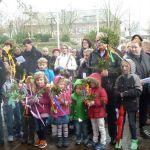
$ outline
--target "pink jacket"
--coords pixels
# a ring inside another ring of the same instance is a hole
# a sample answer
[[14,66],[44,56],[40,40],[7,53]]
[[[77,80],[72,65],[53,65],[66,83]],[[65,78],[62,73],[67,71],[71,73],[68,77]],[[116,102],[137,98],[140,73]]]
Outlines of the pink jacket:
[[64,91],[57,97],[57,101],[59,105],[60,106],[56,105],[57,110],[54,114],[54,112],[52,112],[52,116],[56,117],[61,116],[69,115],[70,113],[70,106],[72,102],[71,97],[69,90],[68,91]]

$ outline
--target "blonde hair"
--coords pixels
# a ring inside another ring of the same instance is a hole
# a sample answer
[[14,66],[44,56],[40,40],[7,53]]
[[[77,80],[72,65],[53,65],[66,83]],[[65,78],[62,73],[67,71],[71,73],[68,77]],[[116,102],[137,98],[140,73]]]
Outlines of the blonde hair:
[[140,40],[136,39],[130,42],[133,43],[138,43],[139,46],[142,47],[142,42]]
[[42,57],[38,59],[37,63],[39,64],[44,63],[48,64],[48,60],[46,58]]
[[34,76],[34,82],[37,87],[36,81],[38,81],[36,80],[42,77],[43,79],[44,77],[44,81],[46,85],[48,82],[48,80],[46,76],[42,71],[39,71],[35,73]]

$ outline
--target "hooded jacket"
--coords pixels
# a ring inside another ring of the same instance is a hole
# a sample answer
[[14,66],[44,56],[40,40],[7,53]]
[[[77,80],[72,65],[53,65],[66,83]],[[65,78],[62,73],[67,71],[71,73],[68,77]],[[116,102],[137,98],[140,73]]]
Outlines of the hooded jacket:
[[123,74],[118,77],[116,81],[114,89],[115,89],[115,93],[117,100],[117,105],[119,105],[123,104],[124,108],[129,111],[134,111],[138,110],[138,100],[142,92],[142,86],[140,82],[140,78],[135,74],[136,68],[134,61],[131,60],[131,59],[127,59],[124,61],[127,61],[131,68],[128,74]]
[[[84,98],[82,90],[81,93],[78,94],[74,92],[71,96],[72,101],[71,110],[71,117],[73,120],[77,120],[77,122],[80,118],[82,120],[86,120],[88,117],[87,113],[87,109],[83,102]],[[82,85],[82,81],[83,80],[77,79],[74,84],[74,88],[75,90],[77,85]]]
[[90,106],[88,109],[88,114],[90,118],[102,118],[106,117],[106,113],[105,106],[107,104],[108,100],[107,94],[104,88],[101,87],[101,77],[99,73],[94,73],[92,74],[87,78],[91,79],[89,78],[93,79],[90,81],[97,83],[95,84],[99,85],[94,88],[90,88],[90,92],[91,94],[95,94],[94,105]]

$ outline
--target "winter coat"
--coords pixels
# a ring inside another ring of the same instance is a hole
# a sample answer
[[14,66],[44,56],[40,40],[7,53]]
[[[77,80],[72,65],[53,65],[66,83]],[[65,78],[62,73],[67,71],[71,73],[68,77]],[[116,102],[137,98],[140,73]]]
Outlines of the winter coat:
[[[85,120],[88,118],[87,112],[87,109],[83,102],[84,99],[83,92],[82,90],[81,93],[78,94],[74,92],[71,96],[72,101],[71,110],[71,118],[74,120],[78,120],[76,121],[80,120],[78,119]],[[74,84],[74,89],[75,89],[77,85],[81,85],[82,83],[83,82],[79,79],[77,79]]]
[[62,91],[60,95],[58,96],[57,97],[57,102],[59,103],[59,107],[55,104],[56,109],[57,107],[57,112],[55,113],[56,112],[52,112],[52,116],[54,117],[65,116],[70,114],[70,106],[72,102],[69,90],[68,91],[66,90],[67,91]]
[[48,117],[49,114],[50,116],[50,106],[51,108],[50,102],[50,98],[47,92],[46,92],[42,94],[43,95],[39,97],[39,101],[36,103],[31,105],[31,111],[32,111],[36,114],[37,114],[36,107],[37,107],[38,112],[39,110],[40,115],[45,114],[46,116],[43,115],[43,119],[44,117]]
[[[146,78],[150,76],[150,56],[143,51],[145,50],[142,50],[140,55],[139,57],[135,55],[134,56],[131,52],[127,55],[127,59],[128,58],[134,61],[134,62],[136,66],[136,71],[135,73],[141,78],[139,79],[143,79]],[[144,84],[143,87],[143,92],[141,93],[146,94],[150,93],[149,85],[148,84]]]
[[22,54],[26,61],[23,63],[23,66],[27,74],[28,75],[32,73],[32,74],[35,73],[38,66],[37,65],[37,60],[41,57],[42,57],[41,51],[40,53],[37,49],[36,51],[36,49],[33,45],[32,48],[32,50],[30,52],[24,51],[23,54]]
[[0,59],[0,88],[1,90],[2,86],[4,83],[6,79],[6,72],[5,67],[3,63],[1,57]]
[[[92,88],[90,92],[91,94],[95,94],[94,105],[93,104],[90,108],[89,106],[88,113],[89,117],[92,118],[102,118],[106,117],[105,105],[106,105],[108,100],[107,95],[107,94],[104,88],[99,87],[97,88]],[[102,101],[103,99],[103,103]]]
[[[122,103],[123,105],[125,109],[125,110],[130,111],[137,111],[138,109],[138,101],[140,96],[142,92],[142,85],[141,85],[139,77],[135,74],[129,74],[125,75],[122,75],[117,78],[114,89],[115,89],[114,94],[115,92],[117,102],[116,102],[119,107]],[[121,94],[122,92],[122,96],[121,98]]]
[[[99,63],[97,62],[101,59],[105,59],[103,60],[109,61],[108,77],[103,77],[102,80],[102,86],[106,89],[107,93],[112,94],[112,90],[115,83],[117,77],[121,74],[120,71],[121,59],[116,55],[112,53],[113,59],[114,57],[114,61],[113,63],[109,56],[108,52],[106,49],[104,54],[101,58],[100,51],[98,50],[96,50],[92,52],[90,56],[89,63],[89,68],[90,66],[92,68],[92,72],[96,72],[99,71],[93,68],[94,67]],[[120,52],[119,54],[121,55]]]

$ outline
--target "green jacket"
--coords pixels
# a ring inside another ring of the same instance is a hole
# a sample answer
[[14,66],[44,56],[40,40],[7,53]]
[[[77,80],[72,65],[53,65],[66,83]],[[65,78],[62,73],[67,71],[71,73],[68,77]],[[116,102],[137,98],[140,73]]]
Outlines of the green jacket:
[[71,96],[72,100],[71,111],[71,118],[74,120],[78,120],[79,122],[79,118],[81,120],[86,120],[88,118],[87,109],[83,102],[84,97],[83,96],[82,94],[78,94],[78,95],[75,93],[74,92]]

